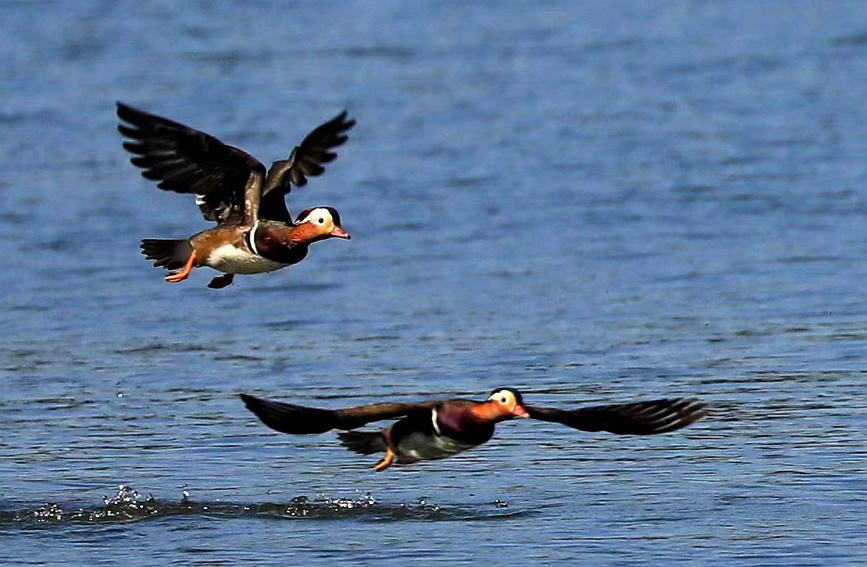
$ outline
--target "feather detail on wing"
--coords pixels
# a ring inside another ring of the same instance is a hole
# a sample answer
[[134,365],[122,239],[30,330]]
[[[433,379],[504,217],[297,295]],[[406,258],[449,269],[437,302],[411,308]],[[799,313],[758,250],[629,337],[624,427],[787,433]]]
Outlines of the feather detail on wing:
[[391,418],[401,417],[413,412],[430,410],[437,402],[413,403],[379,403],[334,410],[308,407],[262,399],[246,394],[240,394],[242,399],[248,409],[256,415],[266,426],[281,432],[291,434],[315,434],[327,432],[333,429],[348,430],[360,427],[368,423]]
[[159,189],[198,196],[196,202],[206,219],[218,222],[241,222],[249,199],[256,210],[265,172],[263,165],[253,157],[239,149],[229,146],[212,136],[177,122],[117,102],[117,114],[122,122],[117,129],[127,139],[122,146],[133,155],[130,162],[140,168],[144,177],[158,182]]
[[687,426],[705,417],[708,412],[706,404],[694,399],[674,398],[632,403],[596,406],[572,410],[525,406],[531,418],[565,425],[579,430],[595,432],[600,431],[628,435],[646,435],[670,432]]
[[343,112],[328,122],[322,124],[309,133],[299,145],[294,148],[286,160],[275,161],[269,170],[262,193],[262,203],[260,209],[260,217],[292,224],[292,219],[285,202],[285,197],[291,190],[292,186],[300,187],[306,185],[308,177],[321,175],[325,170],[324,165],[338,157],[334,149],[347,141],[348,137],[346,132],[354,126],[355,120],[347,120],[347,111]]

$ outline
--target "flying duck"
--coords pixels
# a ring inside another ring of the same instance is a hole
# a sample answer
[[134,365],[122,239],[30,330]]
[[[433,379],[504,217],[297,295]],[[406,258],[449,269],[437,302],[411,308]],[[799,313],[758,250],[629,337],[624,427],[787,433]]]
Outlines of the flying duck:
[[208,266],[224,274],[213,279],[208,286],[216,289],[231,285],[235,274],[252,274],[274,271],[302,261],[312,243],[333,237],[347,239],[351,236],[342,228],[338,211],[331,207],[317,207],[304,210],[293,221],[284,199],[293,186],[305,186],[308,178],[324,173],[324,165],[338,156],[333,150],[347,140],[347,132],[356,122],[347,119],[346,111],[311,131],[286,159],[273,162],[267,173],[263,164],[254,157],[211,136],[187,126],[118,102],[119,131],[126,139],[122,146],[132,154],[131,163],[140,168],[145,178],[157,181],[159,189],[194,195],[204,218],[218,225],[185,239],[143,239],[141,246],[143,254],[157,266],[174,271],[164,278],[169,282],[179,282],[187,278],[194,267]]
[[[240,395],[247,408],[267,426],[277,431],[290,434],[319,434],[335,429],[342,430],[337,434],[342,445],[359,454],[386,453],[383,458],[373,469],[382,472],[394,463],[403,464],[449,457],[487,442],[493,437],[496,423],[517,418],[528,418],[561,424],[578,430],[594,432],[603,431],[623,435],[647,435],[665,433],[685,427],[705,417],[708,412],[706,404],[695,399],[671,398],[632,403],[594,406],[570,410],[526,405],[520,392],[512,388],[498,388],[483,402],[464,399],[450,399],[413,403],[384,402],[333,410],[309,407],[262,399],[246,394]],[[396,418],[402,418],[380,431],[352,431],[371,422]]]

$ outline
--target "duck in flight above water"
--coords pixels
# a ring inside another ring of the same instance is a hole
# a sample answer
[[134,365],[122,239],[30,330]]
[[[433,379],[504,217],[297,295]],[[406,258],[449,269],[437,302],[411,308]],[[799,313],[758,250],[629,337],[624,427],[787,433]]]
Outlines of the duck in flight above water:
[[342,228],[338,212],[332,207],[318,207],[305,210],[293,221],[284,199],[293,186],[304,186],[308,178],[324,173],[324,165],[338,156],[333,150],[347,140],[347,132],[356,122],[347,119],[346,111],[311,131],[285,160],[274,161],[267,173],[262,163],[242,150],[225,144],[216,138],[187,126],[117,102],[118,131],[126,138],[123,147],[134,155],[130,161],[141,169],[145,178],[157,181],[160,189],[193,195],[206,220],[217,222],[217,226],[198,233],[187,239],[144,239],[141,245],[143,253],[155,266],[173,270],[165,279],[172,283],[186,279],[194,267],[207,266],[224,273],[208,283],[210,288],[221,288],[232,284],[234,274],[253,274],[273,271],[302,261],[311,243],[334,237],[348,239],[350,235]]
[[[665,433],[685,427],[707,416],[707,405],[695,399],[672,398],[633,403],[593,406],[571,410],[526,405],[520,392],[512,388],[499,388],[483,402],[463,399],[438,400],[419,403],[377,403],[333,410],[308,407],[262,399],[241,393],[245,406],[267,426],[277,431],[290,434],[319,434],[335,429],[342,430],[338,435],[341,444],[360,454],[386,453],[384,457],[373,469],[380,472],[394,463],[407,464],[419,461],[446,458],[491,440],[497,423],[516,418],[528,418],[561,424],[578,430],[594,432],[602,431],[624,435],[647,435]],[[402,418],[380,431],[352,431],[370,422]]]

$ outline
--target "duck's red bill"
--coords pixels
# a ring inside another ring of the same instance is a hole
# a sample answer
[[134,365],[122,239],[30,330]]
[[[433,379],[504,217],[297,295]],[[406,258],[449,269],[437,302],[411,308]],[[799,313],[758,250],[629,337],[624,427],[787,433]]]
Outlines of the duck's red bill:
[[530,416],[526,409],[520,404],[515,406],[515,407],[512,411],[512,415],[516,417],[525,418],[529,418]]
[[341,226],[335,226],[332,230],[330,234],[333,237],[341,238],[346,239],[350,239],[351,237],[349,233],[345,231]]

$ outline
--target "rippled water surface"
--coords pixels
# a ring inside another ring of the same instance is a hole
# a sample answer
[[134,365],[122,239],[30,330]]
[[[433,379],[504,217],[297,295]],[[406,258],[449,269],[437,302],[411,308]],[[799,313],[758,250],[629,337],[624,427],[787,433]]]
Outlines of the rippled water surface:
[[[867,316],[864,287],[867,276],[867,6],[859,2],[348,2],[9,2],[0,4],[0,239],[0,324],[0,565],[426,565],[434,563],[851,565],[865,563]],[[309,129],[346,107],[358,123],[327,173],[291,195],[292,210],[326,204],[337,207],[353,240],[318,243],[303,264],[274,273],[240,278],[220,292],[204,287],[214,273],[198,269],[187,282],[169,286],[137,251],[140,238],[186,236],[206,226],[189,198],[159,191],[130,165],[116,130],[115,100],[122,100],[205,130],[268,161],[284,157]],[[492,443],[454,458],[373,474],[376,457],[359,457],[338,446],[333,434],[292,438],[263,428],[236,397],[241,392],[321,407],[445,396],[482,397],[503,384],[520,388],[530,403],[567,407],[666,396],[699,396],[713,407],[709,418],[684,431],[657,437],[620,438],[525,421],[502,424]]]

